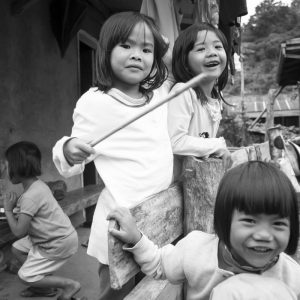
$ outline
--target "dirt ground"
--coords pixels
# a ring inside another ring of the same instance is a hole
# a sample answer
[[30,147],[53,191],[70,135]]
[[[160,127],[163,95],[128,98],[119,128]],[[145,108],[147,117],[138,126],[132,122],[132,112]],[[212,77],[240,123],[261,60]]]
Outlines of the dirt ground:
[[[86,248],[80,245],[88,239],[90,229],[88,228],[78,227],[77,230],[79,238],[79,247],[78,252],[55,274],[73,279],[80,282],[82,287],[80,291],[75,296],[86,296],[90,300],[97,300],[98,288],[98,261],[94,258],[86,254]],[[55,299],[58,297],[45,297],[25,298],[20,296],[19,293],[27,287],[19,281],[18,276],[3,270],[0,274],[0,285],[3,287],[0,291],[0,300],[26,300],[24,299],[33,300],[50,300]]]

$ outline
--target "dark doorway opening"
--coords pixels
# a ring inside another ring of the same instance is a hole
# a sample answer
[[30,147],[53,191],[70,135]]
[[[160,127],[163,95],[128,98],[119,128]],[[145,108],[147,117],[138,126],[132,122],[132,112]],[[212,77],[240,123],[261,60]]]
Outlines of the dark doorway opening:
[[[81,31],[78,34],[78,61],[79,70],[78,74],[79,78],[79,94],[81,95],[87,91],[92,87],[94,82],[95,76],[95,57],[97,41],[92,37],[85,32]],[[102,181],[98,174],[93,161],[85,165],[85,169],[83,173],[83,186],[99,184]],[[93,216],[95,208],[95,205],[94,205],[85,209],[86,221],[83,226],[90,227],[91,225]]]

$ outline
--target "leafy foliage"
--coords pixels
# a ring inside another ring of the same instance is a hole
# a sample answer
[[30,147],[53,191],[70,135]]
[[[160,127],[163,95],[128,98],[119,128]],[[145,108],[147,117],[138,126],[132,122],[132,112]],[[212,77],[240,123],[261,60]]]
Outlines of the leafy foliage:
[[[281,1],[271,0],[264,0],[260,5],[256,7],[256,11],[255,15],[251,16],[248,23],[242,29],[242,49],[244,66],[245,82],[245,91],[250,93],[261,94],[266,94],[270,88],[277,88],[276,77],[281,43],[291,38],[300,37],[300,0],[293,0],[290,6],[283,5]],[[233,94],[240,94],[240,78],[238,72],[235,76],[235,86],[228,85],[226,92]]]

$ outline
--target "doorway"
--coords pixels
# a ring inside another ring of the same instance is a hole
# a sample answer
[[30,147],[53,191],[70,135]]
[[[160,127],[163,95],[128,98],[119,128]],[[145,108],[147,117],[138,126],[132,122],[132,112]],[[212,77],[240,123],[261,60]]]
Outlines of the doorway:
[[[87,91],[92,87],[95,80],[95,59],[97,43],[97,40],[81,29],[78,33],[78,68],[79,88],[78,92],[80,96]],[[86,164],[82,177],[83,186],[93,185],[103,183],[95,167],[94,162],[89,162],[91,163]],[[85,209],[85,216],[86,220],[83,225],[86,227],[90,227],[91,225],[95,208],[95,204]],[[82,245],[87,246],[88,240]]]
[[[78,66],[79,72],[78,70],[79,84],[79,96],[85,93],[93,85],[95,77],[95,56],[97,43],[96,39],[84,31],[80,30],[78,34]],[[83,186],[99,183],[99,177],[93,161],[85,166],[85,169],[83,173]]]

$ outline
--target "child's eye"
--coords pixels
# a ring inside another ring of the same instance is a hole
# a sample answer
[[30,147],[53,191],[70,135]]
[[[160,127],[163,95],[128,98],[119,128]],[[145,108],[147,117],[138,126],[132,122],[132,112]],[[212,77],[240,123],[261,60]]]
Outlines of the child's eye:
[[144,51],[142,52],[147,53],[152,53],[152,50],[148,48],[146,48],[142,50]]
[[120,44],[120,48],[121,47],[125,49],[129,49],[131,47],[127,44]]
[[221,45],[216,45],[215,48],[218,49],[223,49],[223,46]]
[[255,219],[251,218],[250,218],[246,217],[248,218],[242,218],[241,221],[248,224],[255,224]]
[[205,49],[204,47],[200,47],[196,49],[197,52],[201,52],[206,50]]
[[279,221],[275,221],[273,224],[278,227],[283,227],[281,228],[289,227],[289,223],[288,220],[277,220]]

